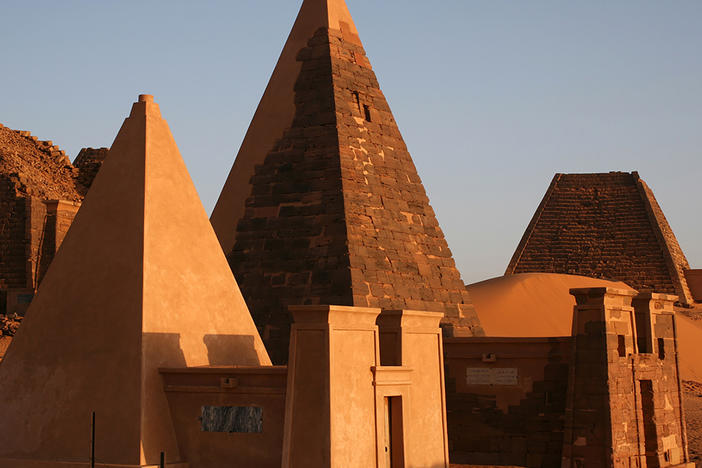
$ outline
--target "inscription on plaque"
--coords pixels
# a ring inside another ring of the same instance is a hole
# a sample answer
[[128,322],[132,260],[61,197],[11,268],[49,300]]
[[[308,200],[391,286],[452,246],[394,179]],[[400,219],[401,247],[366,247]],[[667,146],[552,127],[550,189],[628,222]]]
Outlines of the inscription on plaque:
[[243,433],[259,433],[263,432],[263,409],[260,407],[230,407],[202,406],[201,423],[201,431],[208,432]]
[[495,385],[514,386],[518,385],[518,368],[466,368],[466,383],[469,385]]

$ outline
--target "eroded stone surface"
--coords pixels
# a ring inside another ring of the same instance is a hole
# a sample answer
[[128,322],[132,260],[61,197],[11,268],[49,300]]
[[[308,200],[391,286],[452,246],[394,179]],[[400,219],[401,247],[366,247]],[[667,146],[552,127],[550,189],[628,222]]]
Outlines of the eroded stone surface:
[[469,335],[483,332],[410,155],[358,37],[349,30],[319,28],[296,57],[302,66],[294,88],[296,109],[292,123],[254,172],[244,215],[238,223],[235,246],[229,255],[230,264],[275,362],[286,362],[290,319],[286,309],[288,305],[329,304],[396,309],[412,309],[445,312],[447,330]]
[[666,219],[651,190],[639,177],[638,173],[613,172],[589,174],[557,174],[529,226],[508,267],[506,274],[538,272],[572,274],[612,280],[622,281],[634,288],[678,295],[683,303],[691,304],[692,299],[684,274],[689,265]]

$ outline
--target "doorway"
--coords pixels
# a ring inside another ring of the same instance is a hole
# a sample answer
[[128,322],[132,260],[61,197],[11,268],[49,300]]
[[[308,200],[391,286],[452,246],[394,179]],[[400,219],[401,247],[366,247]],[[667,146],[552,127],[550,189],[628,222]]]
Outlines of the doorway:
[[647,468],[656,468],[660,467],[660,462],[658,456],[657,427],[656,428],[653,385],[651,380],[640,380],[641,402],[645,441],[646,462]]
[[385,468],[404,468],[404,449],[403,430],[402,397],[398,396],[384,397],[385,407],[384,413],[385,417],[384,446]]

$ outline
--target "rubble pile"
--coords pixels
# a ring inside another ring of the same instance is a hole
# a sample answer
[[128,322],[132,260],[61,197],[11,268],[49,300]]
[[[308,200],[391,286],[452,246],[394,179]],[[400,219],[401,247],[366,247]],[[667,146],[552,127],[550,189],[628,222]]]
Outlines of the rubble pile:
[[19,327],[21,323],[22,318],[18,316],[16,317],[12,317],[4,315],[0,315],[0,337],[10,337],[14,336]]

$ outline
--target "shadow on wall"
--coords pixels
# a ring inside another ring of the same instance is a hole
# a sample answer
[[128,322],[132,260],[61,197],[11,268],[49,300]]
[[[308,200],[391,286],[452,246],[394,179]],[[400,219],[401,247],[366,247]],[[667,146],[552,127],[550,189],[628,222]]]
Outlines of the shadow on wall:
[[[486,387],[482,390],[471,391],[477,387],[467,387],[463,384],[468,367],[483,367],[480,356],[488,352],[495,352],[497,344],[461,343],[445,343],[449,355],[473,354],[478,358],[447,357],[447,382],[448,430],[451,447],[450,457],[456,468],[482,466],[516,467],[521,466],[560,466],[563,437],[563,416],[566,406],[570,341],[554,338],[545,343],[536,343],[531,346],[521,344],[520,364],[513,361],[504,365],[510,367],[522,366],[518,372],[532,381],[530,390],[523,389],[518,404],[512,398],[516,395],[506,387]],[[515,348],[501,349],[506,354],[520,355]],[[539,375],[539,369],[543,369],[543,375]],[[498,405],[498,399],[504,402]]]
[[205,335],[203,341],[208,351],[208,356],[209,364],[213,366],[252,365],[259,365],[259,358],[255,348],[254,337],[250,335]]
[[[181,345],[181,335],[177,333],[142,333],[142,361],[146,367],[142,375],[142,386],[144,394],[142,403],[141,438],[144,459],[148,464],[157,466],[160,461],[160,453],[164,451],[167,463],[178,461],[179,455],[169,407],[163,388],[163,382],[158,371],[159,367],[186,367],[186,360]],[[101,452],[96,447],[97,455]],[[97,461],[102,461],[98,456]]]
[[[181,333],[143,333],[142,349],[144,358],[148,364],[149,372],[144,373],[144,387],[148,393],[146,397],[149,402],[149,409],[142,423],[142,445],[146,462],[155,466],[160,462],[160,453],[165,451],[166,463],[175,463],[181,461],[167,398],[162,390],[163,384],[158,368],[187,368],[187,360],[181,345]],[[259,358],[255,348],[254,336],[249,335],[205,335],[202,340],[207,350],[208,363],[212,366],[259,365]]]
[[142,349],[145,356],[149,356],[151,361],[156,363],[156,367],[186,367],[186,360],[180,342],[180,334],[176,333],[143,333],[142,338]]
[[[204,335],[203,341],[207,349],[209,365],[216,366],[247,365],[258,365],[259,359],[255,346],[254,337],[250,335],[229,335],[219,334],[217,335]],[[157,367],[187,367],[187,362],[181,344],[181,335],[176,333],[143,333],[143,351]]]

